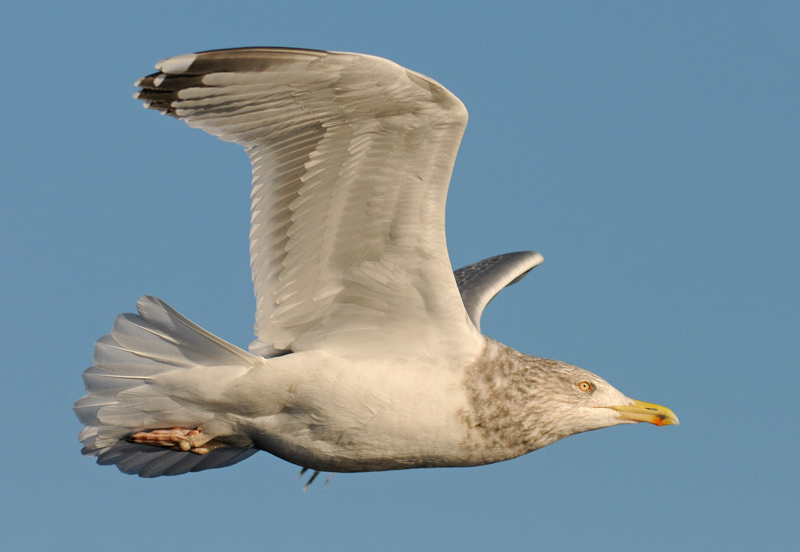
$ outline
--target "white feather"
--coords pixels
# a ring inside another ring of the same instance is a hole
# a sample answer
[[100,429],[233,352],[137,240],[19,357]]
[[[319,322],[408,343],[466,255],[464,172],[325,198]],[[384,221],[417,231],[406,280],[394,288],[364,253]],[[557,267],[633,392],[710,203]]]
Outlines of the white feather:
[[232,375],[236,375],[235,366],[246,367],[259,364],[262,360],[216,337],[194,324],[163,302],[153,297],[144,297],[136,304],[140,314],[123,314],[117,317],[112,333],[98,340],[95,349],[94,365],[83,374],[87,395],[75,403],[75,412],[85,427],[79,436],[84,445],[84,454],[97,456],[100,464],[116,464],[123,471],[149,477],[219,467],[249,457],[256,450],[234,447],[214,451],[205,456],[125,442],[125,437],[138,430],[179,426],[192,428],[209,423],[218,413],[195,402],[190,402],[172,395],[158,384],[162,378],[177,371],[186,372],[199,367],[230,366]]

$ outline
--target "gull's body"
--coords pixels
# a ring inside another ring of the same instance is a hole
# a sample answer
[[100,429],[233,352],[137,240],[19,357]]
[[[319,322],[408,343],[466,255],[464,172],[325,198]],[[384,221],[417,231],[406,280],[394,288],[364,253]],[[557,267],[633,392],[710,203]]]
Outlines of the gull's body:
[[112,333],[97,341],[94,364],[84,375],[88,395],[76,403],[76,412],[86,427],[81,434],[85,452],[126,472],[145,476],[168,475],[230,465],[261,449],[309,469],[345,472],[485,464],[515,457],[577,432],[639,421],[678,423],[668,409],[631,400],[596,375],[563,363],[524,355],[480,334],[480,315],[499,289],[517,281],[543,259],[535,252],[512,253],[483,261],[452,274],[445,242],[444,209],[450,175],[468,114],[459,100],[435,81],[383,59],[365,55],[250,47],[181,56],[158,63],[159,72],[138,82],[144,104],[246,148],[253,165],[251,259],[257,302],[255,339],[248,353],[204,331],[158,299],[143,297],[137,315],[119,315]]

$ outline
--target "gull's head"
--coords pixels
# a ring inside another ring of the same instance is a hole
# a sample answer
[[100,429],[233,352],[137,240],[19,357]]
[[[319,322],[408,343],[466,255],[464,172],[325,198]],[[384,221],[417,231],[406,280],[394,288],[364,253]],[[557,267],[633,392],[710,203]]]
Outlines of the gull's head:
[[616,425],[645,422],[657,425],[678,425],[678,419],[672,411],[665,407],[632,399],[623,394],[602,378],[588,371],[560,361],[529,356],[490,340],[486,355],[467,371],[466,385],[472,407],[466,420],[482,437],[492,459],[506,459],[538,449],[570,435]]
[[536,385],[532,390],[538,402],[546,406],[546,411],[539,414],[551,418],[550,423],[557,426],[557,432],[562,436],[622,424],[645,422],[659,426],[666,425],[678,425],[679,421],[676,415],[666,407],[629,398],[615,388],[602,378],[586,370],[560,362],[550,361],[536,367],[539,372]]

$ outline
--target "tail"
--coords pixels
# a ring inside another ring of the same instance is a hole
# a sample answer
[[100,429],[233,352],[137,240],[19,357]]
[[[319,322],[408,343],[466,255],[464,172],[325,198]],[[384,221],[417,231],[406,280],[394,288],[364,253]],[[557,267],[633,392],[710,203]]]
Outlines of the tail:
[[202,455],[127,442],[124,438],[138,431],[179,426],[196,427],[211,419],[214,414],[198,406],[171,398],[150,383],[160,374],[177,370],[187,370],[197,366],[249,366],[259,362],[258,358],[205,331],[156,297],[143,296],[137,304],[139,315],[127,313],[117,316],[112,333],[96,341],[93,365],[83,373],[83,377],[87,394],[75,403],[74,411],[85,427],[79,435],[84,455],[96,456],[99,465],[117,465],[122,472],[147,477],[179,474],[227,466],[240,462],[255,453],[255,449],[236,447],[221,448]]

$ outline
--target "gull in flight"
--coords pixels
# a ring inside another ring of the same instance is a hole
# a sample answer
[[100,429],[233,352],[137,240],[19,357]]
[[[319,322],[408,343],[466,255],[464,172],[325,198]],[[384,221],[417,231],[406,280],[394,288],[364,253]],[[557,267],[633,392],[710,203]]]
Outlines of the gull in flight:
[[464,105],[438,82],[387,60],[368,55],[281,48],[244,48],[183,55],[157,63],[158,72],[138,80],[138,97],[146,106],[245,148],[252,164],[251,268],[257,302],[254,340],[247,352],[207,332],[155,297],[141,297],[137,314],[119,314],[111,333],[96,341],[93,365],[83,373],[86,395],[75,403],[75,413],[85,427],[80,434],[84,454],[142,478],[178,474],[232,465],[262,450],[314,472],[354,472],[432,467],[476,466],[514,458],[580,432],[628,423],[677,424],[679,419],[667,408],[630,399],[599,376],[563,362],[524,355],[480,333],[481,311],[503,287],[516,282],[543,260],[537,252],[503,254],[452,272],[445,241],[445,202],[453,164],[468,119]]

